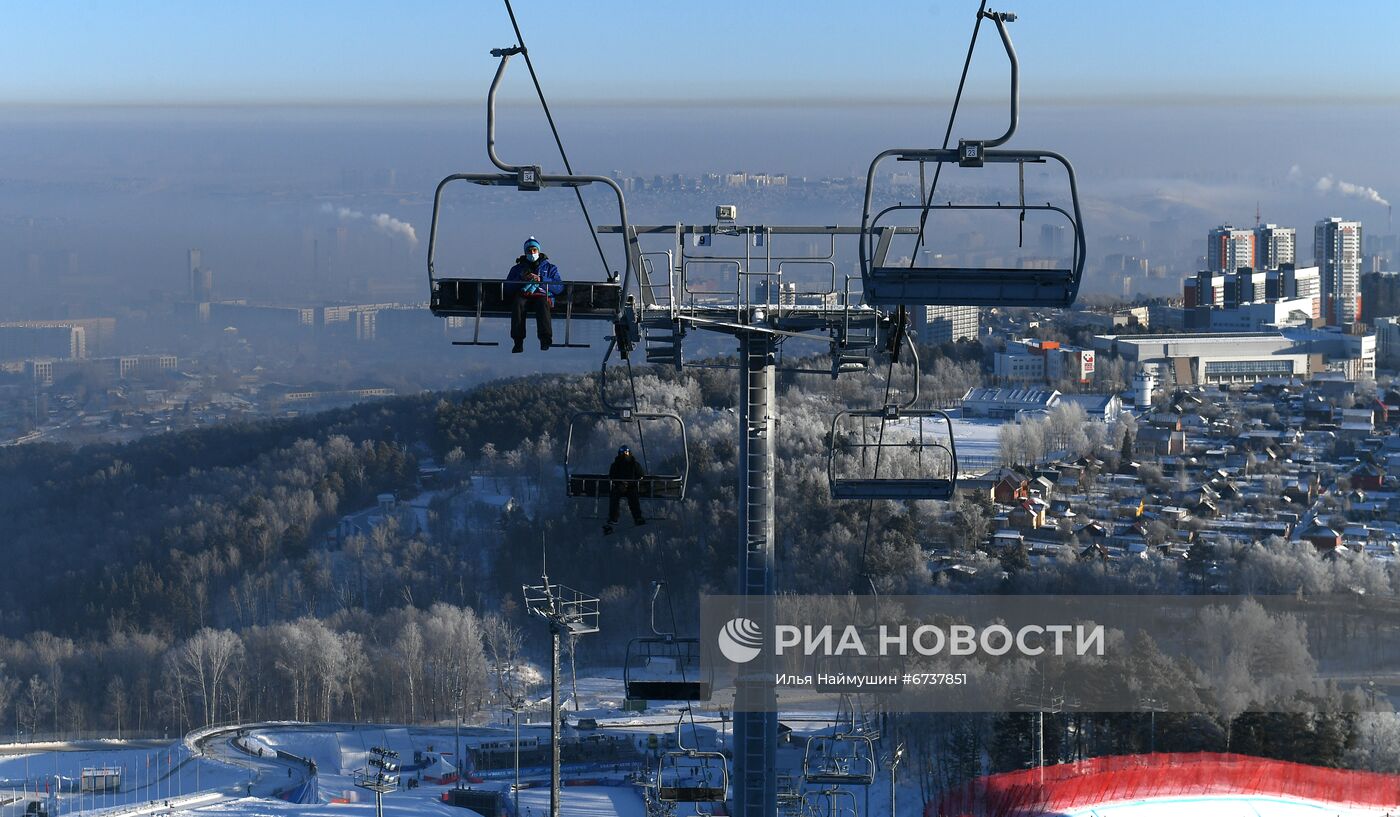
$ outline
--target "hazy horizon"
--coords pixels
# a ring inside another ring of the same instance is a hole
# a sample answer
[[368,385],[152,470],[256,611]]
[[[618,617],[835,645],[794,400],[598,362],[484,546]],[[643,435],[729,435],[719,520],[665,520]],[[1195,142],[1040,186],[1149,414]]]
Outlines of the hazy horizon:
[[[6,307],[6,318],[41,307],[62,291],[55,278],[71,276],[109,284],[121,299],[156,288],[179,295],[185,283],[185,249],[200,246],[224,297],[273,297],[279,283],[306,272],[320,235],[343,226],[354,251],[339,261],[338,277],[398,280],[410,290],[422,281],[432,189],[447,173],[492,170],[485,156],[482,104],[458,107],[0,108],[0,148],[10,159],[0,171],[0,282],[18,293]],[[1264,220],[1300,229],[1299,261],[1310,259],[1310,226],[1333,214],[1362,220],[1371,234],[1389,233],[1386,208],[1369,199],[1317,189],[1321,178],[1375,190],[1378,197],[1400,188],[1400,167],[1368,158],[1387,153],[1400,120],[1400,110],[1371,105],[1347,106],[1072,106],[1026,102],[1014,145],[1058,150],[1077,164],[1093,270],[1115,235],[1147,237],[1153,222],[1179,224],[1183,253],[1203,253],[1205,230],[1217,223],[1251,224],[1257,204]],[[948,108],[935,106],[704,107],[559,106],[555,114],[576,172],[645,176],[739,171],[863,178],[870,159],[883,148],[940,144]],[[499,142],[502,158],[563,169],[542,115],[533,106],[502,109]],[[859,223],[859,205],[788,201],[775,192],[743,207],[741,220],[763,223]],[[551,232],[563,220],[576,235],[577,207],[548,208],[534,216],[534,200],[523,195],[498,229],[508,235]],[[709,220],[711,202],[671,202],[633,195],[633,221]],[[953,137],[992,134],[1004,126],[1005,108],[983,103],[963,107]],[[368,215],[382,213],[415,229],[417,243],[337,213],[341,207]]]

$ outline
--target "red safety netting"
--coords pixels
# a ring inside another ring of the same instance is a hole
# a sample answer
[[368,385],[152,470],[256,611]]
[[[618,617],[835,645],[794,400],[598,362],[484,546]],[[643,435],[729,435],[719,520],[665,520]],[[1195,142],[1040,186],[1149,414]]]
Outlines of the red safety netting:
[[1400,806],[1400,775],[1341,770],[1235,754],[1212,753],[1156,754],[1113,756],[994,775],[978,779],[927,804],[924,817],[1024,817],[1118,801],[1190,795],[1227,795],[1250,794],[1289,797],[1344,805],[1386,807]]

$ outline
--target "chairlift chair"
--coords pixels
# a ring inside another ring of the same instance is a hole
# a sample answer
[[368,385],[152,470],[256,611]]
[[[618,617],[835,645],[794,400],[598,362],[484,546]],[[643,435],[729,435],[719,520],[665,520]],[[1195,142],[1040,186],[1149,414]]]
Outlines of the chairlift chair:
[[699,640],[695,638],[681,638],[668,634],[654,637],[633,638],[628,644],[624,680],[628,698],[634,700],[663,701],[707,701],[711,698],[713,686],[712,674],[701,671]]
[[[844,411],[834,416],[830,434],[828,474],[832,498],[840,500],[912,500],[923,499],[948,500],[952,497],[958,474],[955,443],[951,418],[945,411],[930,409],[906,409],[890,406],[879,409]],[[881,459],[885,467],[912,468],[914,473],[891,477],[849,475],[840,467],[849,459],[855,459],[862,467]],[[895,439],[869,438],[864,427],[870,419],[885,424],[896,424]]]
[[803,768],[803,778],[808,784],[859,785],[869,785],[874,782],[875,768],[875,756],[872,738],[866,735],[839,734],[815,735],[808,739],[804,753]]
[[[839,500],[950,500],[956,487],[958,472],[955,440],[951,417],[942,410],[914,408],[920,397],[921,375],[917,348],[908,334],[904,334],[901,341],[907,344],[914,370],[912,393],[907,401],[897,404],[892,402],[879,408],[841,411],[834,417],[828,439],[828,477],[832,498]],[[869,421],[877,421],[878,431],[871,433]]]
[[[684,499],[688,479],[689,461],[685,425],[680,416],[674,413],[658,413],[636,412],[628,408],[608,411],[579,412],[571,419],[565,446],[564,466],[567,496],[574,498],[608,499],[613,483],[620,482],[635,483],[640,499],[678,501]],[[635,426],[637,430],[633,452],[643,466],[644,476],[636,480],[618,480],[608,476],[606,469],[588,468],[579,464],[583,459],[584,427],[604,424]],[[654,472],[647,457],[645,426],[671,428],[670,438],[679,440],[679,450],[672,449],[675,455],[656,465],[664,472]]]
[[[443,178],[435,190],[427,256],[431,312],[440,317],[465,317],[475,320],[471,341],[454,341],[454,345],[494,346],[499,343],[480,340],[480,326],[483,318],[509,318],[512,304],[503,273],[489,277],[471,276],[439,276],[436,269],[440,219],[444,189],[454,182],[465,182],[479,186],[513,188],[520,191],[539,191],[550,188],[579,188],[596,184],[609,188],[615,194],[623,236],[631,237],[623,192],[614,179],[603,176],[546,174],[536,165],[508,165],[498,157],[495,147],[495,102],[497,90],[510,57],[522,51],[518,47],[491,51],[500,61],[488,95],[487,120],[487,149],[489,158],[502,173],[456,173]],[[622,318],[629,299],[626,295],[634,267],[635,243],[629,240],[624,246],[625,268],[621,278],[605,268],[605,281],[562,281],[563,292],[555,297],[554,312],[562,317],[564,325],[563,341],[553,345],[576,348],[589,346],[572,340],[572,327],[575,320],[616,322]]]
[[675,633],[660,631],[656,625],[656,602],[665,582],[654,582],[651,603],[651,635],[632,639],[628,644],[624,666],[624,681],[627,697],[634,700],[665,701],[709,701],[713,688],[713,669],[705,670],[701,665],[699,639],[678,637]]
[[[1071,306],[1077,296],[1085,261],[1085,239],[1074,168],[1066,158],[1052,151],[996,149],[1015,133],[1019,115],[1019,64],[1005,24],[1015,15],[986,11],[979,13],[995,22],[1011,66],[1011,119],[1006,134],[991,140],[961,140],[957,149],[892,149],[882,152],[872,161],[867,175],[860,246],[860,259],[865,301],[872,306],[947,305],[1060,308]],[[1019,213],[1023,228],[1027,212],[1042,212],[1064,218],[1073,235],[1073,248],[1069,265],[1046,270],[1009,267],[938,267],[889,264],[888,255],[896,227],[882,223],[891,215],[913,211],[926,214],[931,211],[998,211]],[[888,158],[906,162],[956,164],[965,168],[979,168],[989,164],[1015,164],[1022,177],[1019,201],[1011,203],[901,203],[873,212],[873,198],[877,167]],[[1025,201],[1024,165],[1051,162],[1062,166],[1068,178],[1070,209],[1051,203],[1029,203]]]
[[728,761],[722,753],[701,751],[697,748],[685,747],[681,738],[684,715],[677,725],[676,737],[677,749],[662,754],[658,762],[657,785],[657,797],[661,802],[716,803],[725,801],[729,783],[728,772]]
[[803,812],[806,817],[859,817],[859,809],[854,793],[844,789],[832,787],[809,793],[802,796]]

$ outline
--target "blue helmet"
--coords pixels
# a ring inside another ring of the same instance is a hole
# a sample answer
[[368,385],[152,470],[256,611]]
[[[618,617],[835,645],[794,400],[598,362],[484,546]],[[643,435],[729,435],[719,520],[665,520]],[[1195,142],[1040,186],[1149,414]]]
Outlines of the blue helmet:
[[619,448],[617,453],[620,455],[626,454],[630,454],[631,450],[629,446],[624,445]]

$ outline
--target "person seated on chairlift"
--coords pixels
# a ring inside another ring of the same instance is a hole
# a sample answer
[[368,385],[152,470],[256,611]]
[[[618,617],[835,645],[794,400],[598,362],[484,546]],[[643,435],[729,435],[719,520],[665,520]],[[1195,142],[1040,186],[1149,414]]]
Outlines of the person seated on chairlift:
[[646,521],[642,514],[639,498],[639,482],[645,476],[643,467],[633,456],[629,446],[624,445],[618,449],[617,455],[609,470],[610,483],[608,520],[603,529],[604,535],[611,534],[618,523],[621,499],[626,496],[635,525],[644,525]]
[[551,313],[554,297],[564,291],[558,269],[541,250],[541,244],[532,235],[524,243],[523,252],[507,275],[507,284],[503,293],[511,306],[511,336],[513,340],[512,353],[521,353],[526,335],[526,311],[532,311],[535,317],[536,331],[541,350],[548,350],[552,344],[552,318]]

